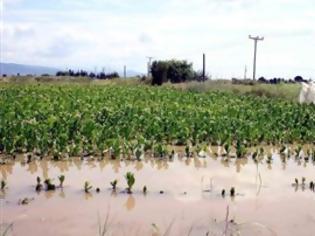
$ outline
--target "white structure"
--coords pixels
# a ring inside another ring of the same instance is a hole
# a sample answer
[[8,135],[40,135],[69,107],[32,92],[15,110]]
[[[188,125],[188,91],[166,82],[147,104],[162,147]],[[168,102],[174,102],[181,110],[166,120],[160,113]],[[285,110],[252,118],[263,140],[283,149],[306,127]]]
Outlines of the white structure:
[[259,41],[263,41],[264,39],[264,37],[258,37],[260,36],[253,37],[250,35],[249,34],[249,39],[254,40],[254,54],[253,69],[253,79],[255,82],[256,78],[256,64],[257,48],[257,42]]
[[301,104],[304,103],[311,103],[315,104],[315,84],[313,83],[308,84],[306,83],[302,83],[302,86],[299,97],[299,101]]

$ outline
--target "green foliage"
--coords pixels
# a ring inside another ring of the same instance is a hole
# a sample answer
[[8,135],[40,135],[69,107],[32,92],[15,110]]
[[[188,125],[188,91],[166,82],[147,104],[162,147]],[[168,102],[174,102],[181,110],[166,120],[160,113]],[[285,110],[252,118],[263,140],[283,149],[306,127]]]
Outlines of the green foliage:
[[60,187],[63,187],[64,179],[65,181],[65,176],[63,175],[62,175],[58,176],[58,178],[60,183]]
[[159,157],[161,158],[165,157],[168,153],[168,151],[165,145],[164,145],[160,143],[158,144],[157,145],[155,149],[155,157]]
[[128,193],[132,193],[132,188],[135,182],[135,178],[133,173],[129,172],[127,172],[127,175],[126,173],[125,178],[127,182],[128,187],[127,189]]
[[113,190],[116,190],[117,185],[118,181],[116,178],[114,181],[110,182],[111,185]]
[[192,67],[192,64],[184,60],[183,61],[179,60],[170,60],[168,61],[155,61],[152,63],[151,70],[153,79],[152,82],[153,85],[162,85],[162,83],[169,81],[172,83],[178,83],[192,80],[196,77],[196,73],[194,71]]
[[226,153],[227,157],[228,156],[231,150],[231,147],[229,143],[225,143],[224,145],[224,149]]
[[[36,150],[42,156],[49,155],[59,157],[67,155],[76,156],[86,153],[102,153],[107,149],[112,148],[113,158],[119,158],[121,154],[134,153],[139,157],[141,151],[156,150],[165,157],[167,145],[200,145],[212,143],[216,144],[233,145],[238,140],[242,140],[242,147],[246,145],[269,144],[312,143],[315,139],[315,105],[301,105],[287,101],[249,96],[240,96],[233,94],[218,92],[205,93],[185,92],[170,88],[162,87],[111,85],[106,86],[66,85],[10,85],[0,85],[0,150],[5,154],[11,154],[24,152],[32,153]],[[189,152],[195,149],[191,147]]]
[[236,154],[237,158],[241,158],[245,157],[246,153],[246,149],[244,145],[245,144],[243,144],[239,141],[237,141],[236,150]]

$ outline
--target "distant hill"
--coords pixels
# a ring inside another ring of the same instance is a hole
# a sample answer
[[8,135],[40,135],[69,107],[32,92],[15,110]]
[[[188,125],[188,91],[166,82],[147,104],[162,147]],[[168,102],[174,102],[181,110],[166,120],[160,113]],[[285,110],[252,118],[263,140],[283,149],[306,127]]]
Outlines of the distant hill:
[[[16,75],[19,73],[21,75],[30,75],[28,74],[35,75],[40,75],[44,74],[55,75],[57,71],[60,71],[60,69],[56,68],[42,66],[30,65],[11,63],[0,63],[0,75],[6,74],[7,76]],[[133,70],[126,70],[127,77],[133,77],[139,75],[144,74]],[[119,74],[122,78],[124,76],[122,71],[120,71]]]
[[48,67],[42,66],[28,65],[12,63],[0,63],[0,75],[6,74],[7,75],[17,75],[18,73],[21,75],[26,75],[30,74],[35,75],[47,74],[51,75],[55,75],[56,73],[59,69],[55,68]]

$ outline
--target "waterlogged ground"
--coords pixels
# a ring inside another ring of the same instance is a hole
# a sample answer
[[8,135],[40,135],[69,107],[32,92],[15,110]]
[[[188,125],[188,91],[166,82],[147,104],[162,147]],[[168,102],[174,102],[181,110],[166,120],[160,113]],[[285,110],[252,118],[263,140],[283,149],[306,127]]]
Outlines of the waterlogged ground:
[[[28,164],[20,157],[14,162],[0,166],[1,178],[7,180],[8,186],[1,194],[1,216],[2,226],[14,223],[10,235],[55,235],[99,235],[99,227],[105,226],[107,231],[105,235],[225,235],[262,235],[315,235],[315,193],[309,189],[309,181],[315,180],[314,163],[310,160],[290,158],[284,163],[278,154],[274,154],[272,163],[268,164],[264,159],[257,164],[250,158],[241,160],[233,159],[226,161],[221,157],[189,158],[177,156],[172,160],[162,160],[149,158],[139,161],[101,160],[83,160],[76,158],[66,161],[35,160]],[[58,185],[58,177],[62,173],[66,177],[63,189],[58,189],[53,192],[35,192],[36,177],[47,178],[54,178],[54,183]],[[136,179],[132,196],[122,192],[126,186],[124,176],[127,171],[134,172]],[[83,184],[87,180],[94,186],[90,194],[83,193]],[[118,178],[118,190],[112,193],[109,182]],[[306,177],[306,186],[293,186],[294,179],[298,178],[300,184],[302,177]],[[28,205],[20,205],[19,200],[26,198],[32,199]],[[232,185],[236,190],[236,195],[233,199],[228,195]],[[149,190],[145,196],[141,190],[145,184]],[[222,189],[226,189],[226,197],[221,196]],[[101,188],[101,193],[96,193],[95,187]],[[162,189],[165,194],[159,194]]]

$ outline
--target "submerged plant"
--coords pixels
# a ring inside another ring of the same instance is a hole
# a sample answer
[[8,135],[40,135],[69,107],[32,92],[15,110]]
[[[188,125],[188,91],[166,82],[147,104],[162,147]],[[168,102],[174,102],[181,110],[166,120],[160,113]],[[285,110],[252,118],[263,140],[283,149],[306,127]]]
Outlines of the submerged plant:
[[136,159],[139,161],[141,160],[142,151],[138,148],[137,148],[135,152]]
[[118,180],[116,179],[114,180],[111,182],[110,181],[110,185],[111,185],[113,190],[115,191],[117,186]]
[[32,162],[32,155],[31,154],[27,154],[27,162],[28,164]]
[[262,156],[264,153],[264,148],[262,146],[259,151],[259,152]]
[[173,159],[175,155],[175,150],[173,149],[170,154],[169,157],[170,160],[174,160]]
[[202,146],[201,148],[200,144],[197,144],[196,148],[195,149],[196,154],[199,155],[199,154],[202,150]]
[[302,185],[305,186],[305,184],[306,178],[304,177],[302,177]]
[[189,145],[186,145],[185,150],[186,157],[190,157],[191,155],[190,149]]
[[125,177],[125,178],[127,182],[128,188],[127,187],[127,191],[130,195],[132,192],[132,188],[135,182],[135,178],[133,173],[129,172],[128,171]]
[[256,159],[258,156],[258,150],[257,150],[252,154],[252,158],[255,162],[256,161],[258,160]]
[[230,143],[225,143],[224,146],[225,151],[227,156],[229,156],[230,150],[231,152],[231,147]]
[[147,192],[147,187],[145,185],[143,188],[143,193],[146,194]]
[[4,190],[6,188],[7,184],[5,180],[1,180],[1,190]]
[[61,189],[63,187],[64,179],[65,181],[65,176],[63,175],[62,175],[58,176],[58,177],[60,184]]
[[273,159],[272,158],[272,154],[268,155],[267,159],[267,163],[270,164],[271,164],[271,163]]
[[50,180],[49,178],[44,181],[44,182],[46,186],[46,191],[49,191],[57,189],[56,188],[56,186],[55,185],[51,183],[51,178]]
[[233,197],[235,196],[235,188],[233,186],[230,190],[230,196]]
[[155,150],[156,152],[155,156],[162,158],[166,156],[167,156],[168,152],[167,148],[162,144],[159,143],[158,145],[157,143],[156,150]]
[[110,156],[112,160],[113,160],[120,157],[121,152],[121,148],[120,144],[119,139],[114,139],[112,142],[112,146],[110,148]]
[[88,181],[85,181],[84,185],[84,189],[85,193],[89,193],[92,188],[93,188]]
[[38,175],[37,177],[36,180],[37,183],[35,189],[37,192],[41,191],[43,186],[41,183],[41,179]]
[[296,156],[298,158],[299,158],[302,150],[302,146],[300,145],[299,144],[295,150]]
[[244,145],[239,141],[237,141],[236,150],[236,154],[237,158],[241,158],[245,157],[246,153],[246,149]]
[[285,152],[286,148],[287,147],[283,145],[280,149],[279,151],[281,155],[282,154]]

